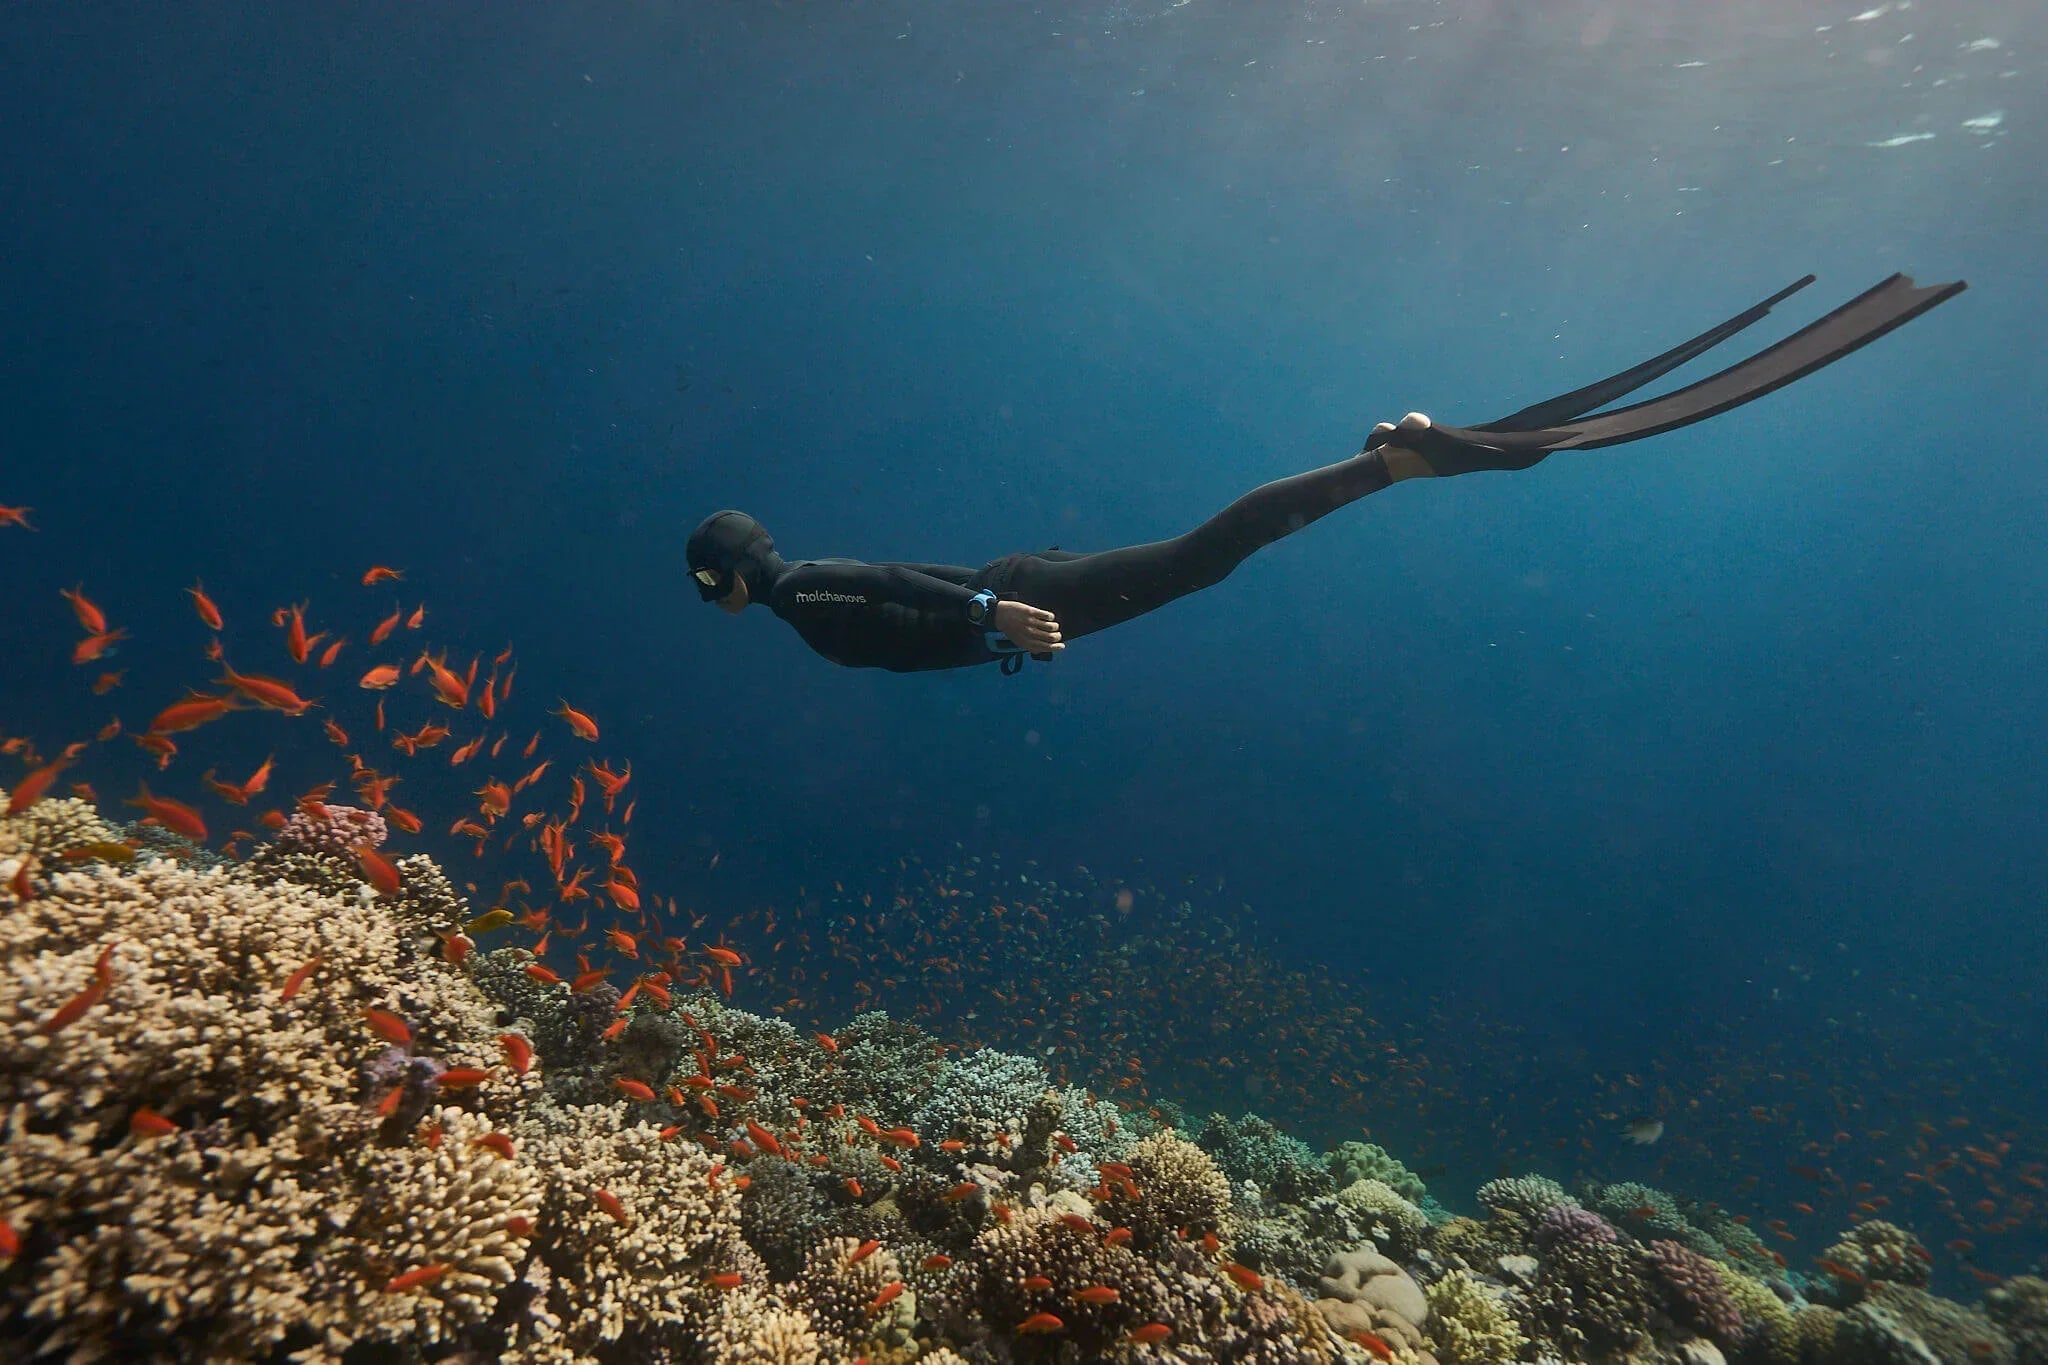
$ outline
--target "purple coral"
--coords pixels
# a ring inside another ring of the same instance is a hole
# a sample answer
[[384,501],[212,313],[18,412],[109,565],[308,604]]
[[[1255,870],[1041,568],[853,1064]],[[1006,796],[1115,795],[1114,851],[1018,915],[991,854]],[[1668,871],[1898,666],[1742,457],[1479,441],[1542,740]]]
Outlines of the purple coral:
[[1561,1242],[1585,1244],[1590,1243],[1616,1243],[1621,1235],[1607,1220],[1594,1211],[1575,1205],[1556,1205],[1546,1211],[1533,1232],[1533,1241],[1540,1250],[1548,1250]]
[[1648,1244],[1646,1257],[1657,1276],[1677,1317],[1700,1329],[1719,1343],[1732,1344],[1740,1342],[1745,1325],[1714,1262],[1677,1242],[1659,1239]]
[[324,805],[316,816],[303,809],[294,813],[275,837],[274,843],[284,851],[315,853],[347,858],[365,844],[373,848],[383,845],[388,834],[386,822],[378,812],[342,805]]

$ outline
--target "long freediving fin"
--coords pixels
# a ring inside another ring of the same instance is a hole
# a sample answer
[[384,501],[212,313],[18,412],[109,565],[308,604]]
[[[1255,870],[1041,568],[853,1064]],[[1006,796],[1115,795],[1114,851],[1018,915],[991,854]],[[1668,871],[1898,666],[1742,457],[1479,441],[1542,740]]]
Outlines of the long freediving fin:
[[[1686,343],[1608,379],[1531,406],[1491,422],[1467,428],[1437,425],[1398,432],[1400,446],[1417,451],[1439,474],[1491,468],[1526,468],[1556,450],[1596,448],[1639,440],[1701,421],[1763,396],[1849,354],[1965,290],[1965,281],[1920,287],[1904,274],[1896,274],[1806,327],[1741,362],[1677,391],[1605,413],[1585,414],[1655,380],[1762,318],[1776,304],[1813,281],[1811,275]],[[1369,452],[1396,438],[1393,428],[1376,429],[1364,448]]]

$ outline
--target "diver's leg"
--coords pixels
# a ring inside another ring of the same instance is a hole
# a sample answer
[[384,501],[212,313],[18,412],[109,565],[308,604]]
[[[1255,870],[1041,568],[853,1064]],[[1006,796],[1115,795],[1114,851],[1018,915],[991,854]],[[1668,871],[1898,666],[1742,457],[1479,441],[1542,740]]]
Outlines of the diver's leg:
[[[1322,468],[1271,482],[1247,493],[1191,532],[1168,540],[1094,553],[1052,552],[1018,558],[1002,590],[1004,596],[1049,610],[1058,618],[1063,639],[1069,640],[1118,624],[1218,582],[1259,549],[1412,473],[1401,458],[1409,452],[1383,447]],[[1389,454],[1404,467],[1398,475],[1390,466]]]

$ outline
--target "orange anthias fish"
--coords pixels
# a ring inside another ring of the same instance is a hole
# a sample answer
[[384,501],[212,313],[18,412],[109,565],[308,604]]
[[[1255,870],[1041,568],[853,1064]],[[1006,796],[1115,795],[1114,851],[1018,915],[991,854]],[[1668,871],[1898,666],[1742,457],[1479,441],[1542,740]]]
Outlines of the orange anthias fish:
[[80,641],[74,648],[72,657],[74,665],[83,665],[101,658],[112,645],[128,636],[124,627],[110,632],[93,634]]
[[149,818],[196,843],[206,843],[208,836],[206,826],[199,812],[176,799],[152,796],[145,784],[140,786],[139,796],[126,803],[146,811]]
[[223,676],[219,681],[232,687],[246,698],[260,706],[292,716],[300,715],[318,703],[300,697],[290,685],[280,680],[259,675],[240,674],[223,662]]
[[392,614],[380,622],[372,630],[369,637],[370,646],[381,645],[398,626],[402,618],[402,609],[396,607]]
[[404,575],[402,571],[377,564],[366,571],[361,580],[363,586],[368,587],[385,581],[401,581]]
[[70,602],[80,626],[89,637],[107,634],[107,622],[103,610],[85,597],[82,583],[72,590],[60,590],[60,595]]
[[149,728],[151,733],[159,734],[182,733],[218,719],[236,707],[233,696],[217,696],[189,690],[184,699],[166,708],[153,719]]
[[405,1046],[411,1043],[410,1029],[401,1018],[391,1012],[372,1007],[362,1010],[362,1017],[379,1036],[396,1045]]
[[379,690],[388,688],[398,683],[402,671],[395,664],[383,664],[371,668],[359,679],[359,686],[365,689]]
[[[451,708],[459,710],[466,708],[469,700],[470,682],[447,669],[444,657],[428,659],[429,679],[440,701]],[[472,674],[476,665],[472,664]]]
[[27,521],[27,516],[34,508],[26,506],[0,506],[0,526],[12,526],[30,530],[36,529]]
[[550,714],[562,716],[577,737],[586,741],[595,742],[599,737],[599,730],[595,721],[586,714],[571,707],[563,698],[559,707],[550,709]]
[[224,620],[217,606],[204,590],[202,583],[196,581],[193,586],[185,590],[192,599],[196,613],[204,624],[210,629],[218,632],[224,629]]
[[308,638],[305,630],[304,611],[307,604],[299,603],[284,610],[285,618],[283,623],[287,632],[287,649],[295,663],[302,664],[307,662],[312,646],[325,636],[325,631]]
[[1065,1324],[1062,1319],[1050,1312],[1039,1312],[1031,1315],[1018,1324],[1015,1330],[1018,1335],[1042,1334],[1063,1331]]
[[60,759],[32,772],[22,779],[10,792],[5,813],[10,816],[17,814],[40,799],[70,761],[66,758]]

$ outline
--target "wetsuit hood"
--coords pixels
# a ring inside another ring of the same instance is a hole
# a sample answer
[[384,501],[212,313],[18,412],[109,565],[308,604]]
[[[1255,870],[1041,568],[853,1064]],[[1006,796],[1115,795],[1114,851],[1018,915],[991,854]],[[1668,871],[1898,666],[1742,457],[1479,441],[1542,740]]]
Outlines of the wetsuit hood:
[[761,601],[769,567],[777,561],[772,537],[758,521],[744,512],[728,509],[712,514],[697,526],[687,541],[687,564],[703,601],[716,601],[730,595],[735,577],[747,580],[750,596]]

